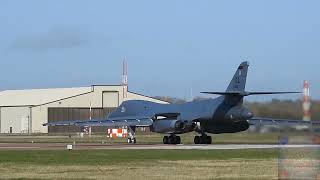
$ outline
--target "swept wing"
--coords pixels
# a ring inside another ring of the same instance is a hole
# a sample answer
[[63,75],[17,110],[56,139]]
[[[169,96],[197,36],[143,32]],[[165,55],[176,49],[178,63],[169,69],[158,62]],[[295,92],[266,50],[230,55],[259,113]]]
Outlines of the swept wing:
[[43,126],[66,126],[70,125],[79,126],[99,126],[114,127],[131,126],[144,127],[152,125],[153,121],[151,118],[147,117],[137,116],[128,117],[114,118],[113,118],[102,120],[81,120],[67,121],[63,121],[51,122],[43,124]]
[[285,119],[266,118],[261,117],[255,117],[248,120],[248,121],[250,125],[277,125],[294,126],[305,125],[307,126],[320,125],[320,121],[305,121],[301,120]]

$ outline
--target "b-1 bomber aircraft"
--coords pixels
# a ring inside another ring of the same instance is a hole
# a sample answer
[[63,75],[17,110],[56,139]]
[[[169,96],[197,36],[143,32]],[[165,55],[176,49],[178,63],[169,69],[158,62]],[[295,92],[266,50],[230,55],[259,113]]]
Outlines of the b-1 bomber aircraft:
[[51,122],[43,124],[45,126],[67,126],[71,125],[80,126],[92,126],[119,127],[128,127],[129,133],[128,143],[136,143],[136,127],[150,127],[151,132],[169,134],[163,137],[163,144],[181,144],[181,139],[179,134],[188,133],[194,131],[200,134],[194,137],[194,144],[212,144],[212,137],[206,133],[216,134],[225,133],[235,133],[247,130],[250,125],[304,125],[311,126],[316,124],[319,125],[319,121],[311,122],[299,120],[277,119],[256,117],[248,108],[243,105],[244,96],[257,95],[295,93],[299,92],[249,92],[245,91],[246,80],[249,64],[248,62],[242,62],[238,68],[225,92],[203,92],[201,93],[209,94],[222,95],[214,99],[209,99],[198,101],[189,102],[181,104],[160,104],[148,101],[138,100],[132,100],[124,101],[121,105],[108,115],[107,119],[101,120],[85,120],[71,121]]

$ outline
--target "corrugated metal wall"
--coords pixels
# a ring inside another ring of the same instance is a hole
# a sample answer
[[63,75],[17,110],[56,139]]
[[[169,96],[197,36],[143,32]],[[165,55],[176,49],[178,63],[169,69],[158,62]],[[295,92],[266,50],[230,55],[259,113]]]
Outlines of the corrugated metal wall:
[[107,92],[103,92],[103,105],[104,109],[106,107],[118,107],[119,105],[119,93],[118,91],[112,92],[108,91],[110,92],[105,91]]
[[[48,108],[48,122],[62,121],[83,120],[88,120],[90,116],[90,108]],[[81,131],[81,127],[73,126],[51,126],[53,127],[48,127],[48,133],[62,133],[75,132],[79,132]],[[94,119],[105,119],[108,114],[116,108],[92,108],[91,113],[91,118]],[[92,132],[106,132],[106,127],[92,127]]]
[[3,133],[28,133],[31,125],[29,119],[30,121],[30,108],[28,107],[1,107],[0,111],[1,111],[0,115],[2,116],[0,117],[1,121],[0,124],[1,122],[0,128],[1,126],[0,132]]

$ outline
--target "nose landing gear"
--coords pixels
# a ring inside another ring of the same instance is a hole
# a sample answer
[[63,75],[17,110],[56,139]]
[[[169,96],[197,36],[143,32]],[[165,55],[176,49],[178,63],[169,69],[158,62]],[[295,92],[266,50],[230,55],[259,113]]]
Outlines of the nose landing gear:
[[128,126],[128,131],[129,129],[128,135],[129,133],[129,138],[127,139],[127,143],[130,144],[136,144],[137,143],[136,138],[136,127],[132,127]]
[[206,136],[208,135],[204,134],[200,136],[195,136],[194,141],[195,144],[212,144],[212,137],[210,136]]
[[164,136],[163,139],[163,144],[181,144],[181,140],[180,136],[177,136],[173,134],[169,135],[171,136]]

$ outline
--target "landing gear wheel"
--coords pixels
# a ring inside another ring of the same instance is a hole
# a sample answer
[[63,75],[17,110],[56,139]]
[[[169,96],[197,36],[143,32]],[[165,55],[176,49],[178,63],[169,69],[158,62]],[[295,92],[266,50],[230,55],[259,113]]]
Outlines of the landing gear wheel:
[[197,144],[201,144],[201,138],[199,136],[195,136],[194,139],[194,143]]
[[202,135],[201,137],[200,135],[200,142],[201,140],[200,144],[206,144],[207,136],[206,135]]
[[163,144],[181,144],[181,137],[179,136],[171,135],[169,136],[164,136],[163,139]]
[[175,138],[173,136],[169,136],[168,140],[168,144],[175,144]]
[[212,137],[211,136],[207,136],[206,139],[206,144],[212,144]]
[[169,137],[168,136],[164,136],[163,139],[163,144],[169,144]]
[[128,138],[127,141],[128,144],[136,144],[136,138]]
[[181,144],[181,140],[180,136],[176,136],[176,144]]
[[201,136],[195,136],[194,141],[195,144],[212,144],[212,137],[211,136],[203,135]]

